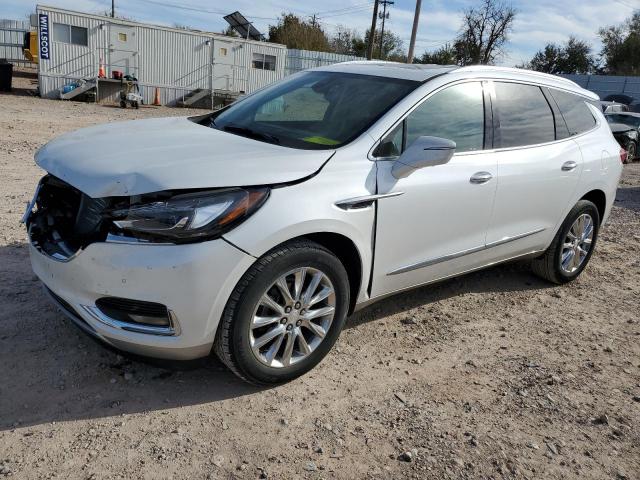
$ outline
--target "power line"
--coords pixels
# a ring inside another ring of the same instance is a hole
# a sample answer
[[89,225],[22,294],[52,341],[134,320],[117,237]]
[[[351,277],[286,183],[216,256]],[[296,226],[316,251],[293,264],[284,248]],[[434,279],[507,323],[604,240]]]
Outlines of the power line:
[[630,9],[636,10],[640,7],[636,7],[625,2],[621,0],[613,0],[616,2],[622,5],[627,7],[628,8],[632,8]]
[[320,14],[321,18],[326,18],[345,15],[354,13],[358,13],[366,11],[370,9],[372,5],[367,5],[367,6],[339,13],[337,13],[329,15],[321,15]]
[[340,12],[346,10],[350,10],[356,8],[361,8],[367,6],[367,7],[372,6],[374,2],[365,2],[367,3],[354,4],[347,7],[342,8],[323,11],[314,12],[314,14],[320,16],[324,16],[324,14],[329,13]]

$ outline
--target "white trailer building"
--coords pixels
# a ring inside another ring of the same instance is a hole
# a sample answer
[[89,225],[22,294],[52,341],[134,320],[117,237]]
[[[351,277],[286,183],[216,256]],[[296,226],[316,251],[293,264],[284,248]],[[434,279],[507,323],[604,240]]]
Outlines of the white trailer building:
[[[194,31],[153,25],[38,5],[36,12],[40,47],[39,72],[39,88],[42,97],[58,98],[62,87],[75,81],[84,80],[95,83],[98,101],[115,101],[121,89],[120,81],[112,79],[114,71],[137,77],[145,103],[153,102],[155,90],[159,89],[162,104],[180,104],[185,98],[193,100],[252,92],[285,76],[286,46],[278,44],[241,39],[210,32]],[[105,78],[99,78],[102,72]]]

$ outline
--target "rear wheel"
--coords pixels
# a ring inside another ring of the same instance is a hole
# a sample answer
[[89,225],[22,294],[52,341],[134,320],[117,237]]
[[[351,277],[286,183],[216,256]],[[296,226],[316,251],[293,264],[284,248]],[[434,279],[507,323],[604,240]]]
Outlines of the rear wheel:
[[590,260],[597,238],[600,221],[598,209],[591,201],[581,200],[575,205],[566,218],[547,251],[540,257],[533,260],[532,265],[533,270],[536,274],[549,281],[559,284],[566,283],[575,279],[584,269]]
[[342,264],[333,254],[320,245],[310,241],[295,241],[272,250],[259,259],[242,278],[229,299],[217,332],[214,348],[217,355],[236,375],[249,382],[260,385],[283,383],[302,375],[319,363],[329,351],[337,339],[345,321],[349,303],[349,287],[347,274]]

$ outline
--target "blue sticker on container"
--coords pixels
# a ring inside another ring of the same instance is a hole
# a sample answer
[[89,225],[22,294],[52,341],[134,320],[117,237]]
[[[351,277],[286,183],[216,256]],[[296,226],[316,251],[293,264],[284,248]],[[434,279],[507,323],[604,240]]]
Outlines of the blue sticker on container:
[[48,14],[39,14],[39,43],[40,59],[44,59],[46,60],[50,59],[51,50],[51,46],[49,25]]

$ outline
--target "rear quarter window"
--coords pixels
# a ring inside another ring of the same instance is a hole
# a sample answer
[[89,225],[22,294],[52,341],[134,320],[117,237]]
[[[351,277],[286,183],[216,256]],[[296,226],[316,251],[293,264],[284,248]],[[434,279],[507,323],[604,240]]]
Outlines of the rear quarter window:
[[596,121],[590,109],[587,104],[587,100],[580,96],[570,93],[553,89],[548,89],[556,102],[565,121],[570,134],[572,136],[580,134],[592,129],[596,125]]

